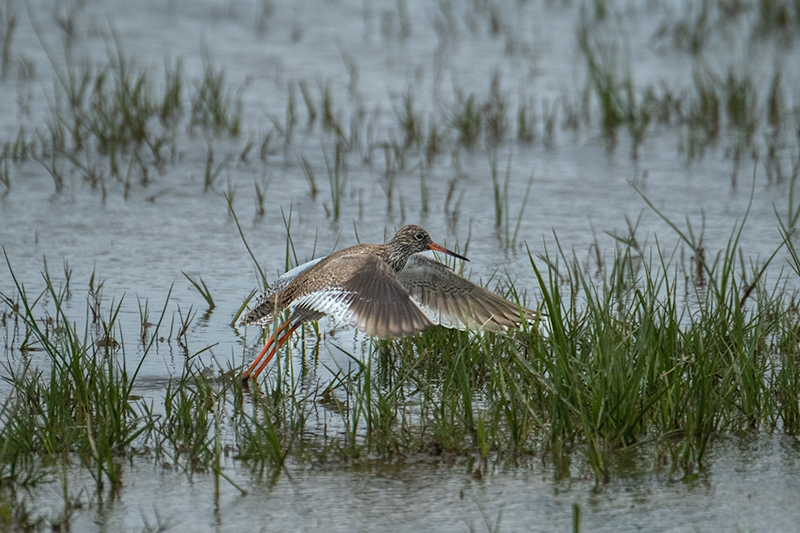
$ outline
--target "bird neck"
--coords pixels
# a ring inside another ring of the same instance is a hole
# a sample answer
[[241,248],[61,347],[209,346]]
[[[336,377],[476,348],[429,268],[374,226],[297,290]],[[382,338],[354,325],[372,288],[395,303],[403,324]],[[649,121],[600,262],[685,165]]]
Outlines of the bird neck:
[[392,268],[395,273],[399,273],[404,268],[409,257],[410,256],[405,249],[395,246],[394,247],[390,241],[383,249],[382,257],[387,264]]

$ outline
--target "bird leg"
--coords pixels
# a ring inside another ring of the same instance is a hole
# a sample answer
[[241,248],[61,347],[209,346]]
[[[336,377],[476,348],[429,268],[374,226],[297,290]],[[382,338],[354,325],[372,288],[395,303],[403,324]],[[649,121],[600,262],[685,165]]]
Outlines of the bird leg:
[[274,356],[279,348],[280,349],[302,323],[298,322],[291,327],[288,331],[282,333],[278,331],[278,340],[274,343],[267,356],[255,372],[253,378],[257,378]]
[[[242,374],[242,380],[246,382],[249,378],[256,379],[265,368],[274,356],[278,349],[280,349],[302,323],[302,321],[295,322],[293,326],[291,320],[285,322],[270,336],[261,352],[247,371]],[[289,326],[291,327],[286,331]]]
[[[258,367],[263,357],[274,343],[276,335],[280,336],[281,333],[291,322],[286,322],[278,328],[276,332],[271,335],[267,340],[264,347],[254,361],[248,370],[242,373],[242,380],[245,381],[252,376],[254,378],[258,376],[258,372],[253,376],[253,371]],[[275,351],[268,357],[267,362],[273,357]]]

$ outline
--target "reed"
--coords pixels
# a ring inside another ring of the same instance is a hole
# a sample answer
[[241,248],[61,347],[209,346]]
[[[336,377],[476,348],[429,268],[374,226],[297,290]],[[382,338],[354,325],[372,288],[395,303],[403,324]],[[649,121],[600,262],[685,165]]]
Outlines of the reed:
[[65,179],[62,161],[56,155],[54,152],[48,156],[34,156],[34,158],[47,172],[52,177],[55,192],[58,193],[62,192],[64,188],[64,179]]
[[496,72],[492,75],[490,94],[488,100],[482,107],[482,114],[484,118],[486,142],[491,146],[496,146],[503,143],[510,128],[508,122],[508,98],[501,87],[500,74]]
[[11,159],[16,163],[25,162],[34,153],[35,147],[35,143],[31,140],[27,138],[24,126],[21,126],[14,142],[10,149],[6,148],[4,151],[4,157],[8,157],[10,151]]
[[310,90],[307,83],[303,80],[298,83],[302,94],[304,103],[305,103],[308,117],[307,123],[307,127],[311,128],[315,122],[318,114],[317,108]]
[[[327,383],[314,382],[307,368],[321,358],[319,329],[304,328],[297,343],[282,347],[264,382],[264,394],[243,392],[235,368],[218,375],[198,370],[197,357],[210,349],[190,353],[196,304],[173,313],[173,330],[165,337],[157,335],[167,307],[152,325],[148,302],[138,302],[140,340],[145,357],[155,343],[177,341],[186,357],[178,376],[172,376],[148,404],[136,396],[134,386],[141,361],[132,373],[125,365],[122,300],[105,307],[101,283],[91,279],[83,331],[71,315],[69,273],[60,287],[45,270],[41,287],[29,294],[14,278],[17,294],[0,298],[3,325],[11,330],[11,362],[5,372],[13,390],[0,404],[0,489],[35,486],[46,479],[41,462],[79,459],[101,488],[119,491],[127,459],[146,451],[189,474],[202,471],[224,480],[222,427],[235,428],[230,450],[245,466],[275,475],[294,463],[358,463],[424,454],[487,462],[553,461],[560,476],[571,476],[572,457],[586,460],[599,484],[613,477],[620,452],[653,449],[667,458],[669,477],[689,479],[707,465],[708,450],[718,435],[776,431],[800,434],[797,301],[783,289],[788,279],[768,279],[768,269],[780,253],[746,266],[739,241],[747,218],[735,226],[724,250],[710,251],[689,225],[684,229],[657,212],[679,243],[672,249],[641,247],[634,233],[618,238],[609,258],[598,250],[591,272],[569,252],[545,249],[537,257],[528,250],[531,283],[504,283],[499,289],[522,305],[537,306],[524,297],[536,293],[546,318],[513,331],[480,334],[433,328],[415,337],[369,343],[367,355],[351,354],[352,370],[339,369]],[[164,67],[163,84],[131,62],[116,39],[110,42],[107,61],[97,68],[65,58],[66,66],[47,49],[57,82],[45,128],[28,137],[22,127],[0,156],[0,182],[11,192],[9,166],[33,158],[51,175],[56,191],[66,190],[72,175],[104,194],[112,180],[147,185],[178,153],[175,140],[184,125],[215,135],[238,136],[241,130],[241,91],[228,90],[223,72],[204,55],[204,78],[187,88],[180,62]],[[283,135],[285,162],[299,161],[313,200],[319,190],[311,164],[288,149],[304,104],[309,135],[318,120],[336,148],[324,151],[330,189],[329,215],[336,223],[346,216],[347,156],[354,153],[371,166],[373,149],[385,150],[384,189],[389,210],[398,203],[405,218],[404,198],[399,192],[404,173],[420,162],[420,203],[423,216],[430,211],[432,169],[443,153],[452,153],[453,174],[445,185],[443,209],[451,228],[456,228],[465,191],[458,153],[484,142],[492,148],[491,172],[496,224],[501,248],[516,251],[532,178],[516,214],[512,209],[511,161],[500,177],[495,154],[510,138],[509,117],[516,116],[495,74],[488,98],[456,90],[455,104],[438,115],[424,115],[408,90],[386,132],[379,117],[336,107],[331,83],[320,84],[318,93],[302,81],[290,85],[283,131],[277,123],[262,139],[261,159],[268,160],[277,135]],[[774,75],[762,117],[754,79],[733,71],[724,79],[699,69],[687,93],[644,93],[587,34],[580,36],[589,76],[587,91],[599,104],[602,129],[610,140],[626,127],[636,153],[656,116],[665,125],[676,119],[684,130],[687,158],[697,157],[727,132],[739,154],[757,143],[759,126],[767,123],[773,132],[796,129],[778,72]],[[554,146],[561,109],[566,130],[590,123],[592,109],[567,101],[541,102],[542,133],[547,147]],[[800,273],[794,233],[800,216],[795,187],[796,168],[778,221],[791,275]],[[533,101],[521,94],[516,112],[517,142],[534,143],[537,125]],[[444,2],[434,14],[444,47],[453,43],[459,22]],[[203,183],[208,192],[215,188],[232,155],[215,164],[209,140]],[[263,288],[268,278],[248,246],[234,209],[234,183],[229,180],[225,199]],[[298,263],[290,210],[284,216],[286,269]],[[240,166],[248,166],[257,143],[251,138],[233,151]],[[211,310],[215,303],[204,281],[185,275]],[[256,216],[263,216],[267,181],[255,184]],[[488,6],[492,33],[502,33],[504,22],[496,7]],[[354,61],[345,57],[353,92],[358,78]],[[243,339],[242,360],[261,342]],[[36,350],[46,355],[44,369],[32,366]],[[254,289],[234,315],[234,323],[258,291]],[[605,19],[606,2],[595,2],[597,20]],[[700,50],[705,44],[698,33],[689,47]],[[710,27],[699,17],[690,32]],[[75,32],[65,18],[65,39]],[[575,528],[580,526],[580,508],[574,508]],[[397,4],[402,33],[404,4]],[[16,523],[29,521],[21,507]]]
[[236,428],[240,443],[239,458],[262,472],[267,468],[279,471],[283,468],[289,456],[302,455],[301,439],[305,430],[306,420],[310,414],[310,399],[302,394],[290,380],[278,376],[269,395],[260,395],[249,398],[252,404],[249,412],[245,412],[243,403],[238,412]]
[[184,87],[182,62],[178,59],[172,67],[165,62],[164,73],[164,84],[165,86],[158,111],[158,118],[165,127],[175,126],[183,114],[183,93]]
[[616,64],[611,52],[599,48],[589,32],[588,26],[584,23],[580,28],[578,34],[578,41],[579,47],[587,62],[589,81],[599,102],[602,115],[602,126],[610,148],[615,147],[617,142],[617,130],[625,121],[625,114],[622,101],[622,96],[619,92],[619,83],[617,79]]
[[751,145],[753,136],[758,126],[757,108],[758,104],[758,96],[755,82],[749,74],[739,75],[732,68],[728,74],[724,88],[724,106],[729,124],[736,136],[735,143],[738,151]]
[[495,213],[495,227],[499,229],[508,217],[508,191],[511,169],[511,160],[509,156],[504,182],[501,184],[498,176],[497,159],[496,152],[490,153],[490,171],[492,178]]
[[556,125],[556,121],[558,114],[558,108],[555,102],[550,103],[547,99],[542,101],[542,109],[544,126],[545,140],[545,146],[551,149],[555,146]]
[[755,9],[757,13],[756,26],[757,34],[762,37],[778,35],[790,43],[793,30],[800,22],[800,13],[798,13],[796,4],[792,9],[792,4],[775,0],[759,0],[756,4]]
[[427,175],[426,171],[422,168],[420,168],[420,213],[423,218],[427,216],[429,212],[429,208],[430,196],[429,189],[427,183]]
[[428,124],[428,136],[425,148],[426,163],[429,167],[433,166],[438,158],[444,151],[446,144],[446,134],[442,131],[434,120],[430,120]]
[[722,99],[718,92],[719,81],[712,73],[696,71],[693,77],[694,83],[694,91],[689,98],[688,126],[690,139],[685,151],[690,161],[695,158],[704,155],[706,146],[718,139],[721,128],[721,107]]
[[[704,2],[696,6],[691,6],[687,11],[686,16],[677,22],[671,30],[672,37],[676,48],[687,51],[693,55],[699,56],[709,42],[712,32],[710,27],[713,23],[712,5]],[[736,10],[731,10],[732,14]]]
[[637,91],[633,79],[633,74],[629,71],[620,78],[618,71],[616,56],[613,48],[602,46],[593,38],[588,24],[585,20],[578,30],[578,45],[586,60],[590,86],[598,100],[602,115],[602,125],[609,150],[613,150],[618,143],[617,132],[619,127],[625,125],[628,129],[632,142],[631,159],[638,159],[638,150],[646,135],[651,119],[652,90],[646,92],[651,98],[643,98],[641,104],[637,100]]
[[[45,529],[47,520],[42,516],[37,516],[35,511],[32,510],[31,499],[22,491],[3,486],[0,490],[0,524],[6,529],[10,531],[31,532],[40,531]],[[54,529],[62,524],[51,520],[50,526]]]
[[325,131],[334,133],[337,137],[341,139],[345,137],[341,124],[341,113],[336,109],[334,99],[331,83],[328,82],[319,86],[321,97],[320,107],[322,116],[322,124]]
[[179,379],[168,383],[164,397],[165,416],[159,420],[159,425],[154,433],[160,441],[157,447],[159,453],[168,457],[172,463],[181,467],[185,472],[208,471],[215,462],[212,432],[212,413],[216,398],[214,387],[204,376],[189,367],[185,367]]
[[285,130],[286,144],[291,144],[292,137],[294,128],[297,123],[297,109],[294,84],[290,83],[288,87],[288,92],[285,123]]
[[[182,67],[179,60],[173,66],[165,64],[163,80],[158,80],[150,70],[139,69],[129,60],[117,35],[113,32],[107,43],[107,61],[94,69],[88,62],[76,62],[67,51],[63,60],[41,39],[41,30],[34,24],[54,73],[55,82],[49,117],[45,118],[46,130],[37,129],[39,153],[30,153],[32,145],[25,137],[22,128],[14,146],[14,157],[21,162],[30,155],[42,164],[53,177],[57,191],[62,191],[65,175],[76,174],[106,196],[108,189],[108,177],[123,182],[126,199],[135,177],[144,187],[150,183],[152,170],[162,174],[168,161],[175,161],[177,129],[183,113],[182,95],[183,91]],[[164,89],[159,94],[154,87]]]

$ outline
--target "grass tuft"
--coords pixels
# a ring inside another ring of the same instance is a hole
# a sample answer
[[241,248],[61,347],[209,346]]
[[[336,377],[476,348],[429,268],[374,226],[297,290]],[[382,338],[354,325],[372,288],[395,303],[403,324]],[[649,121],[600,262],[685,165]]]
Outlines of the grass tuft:
[[242,106],[241,94],[245,86],[240,87],[234,95],[226,88],[224,72],[214,67],[208,50],[205,46],[202,48],[203,78],[194,84],[196,92],[191,96],[191,125],[197,125],[210,130],[218,135],[224,133],[232,137],[238,137],[241,132]]
[[139,437],[151,427],[153,420],[137,411],[132,391],[141,366],[153,344],[152,340],[145,348],[142,358],[131,370],[126,367],[124,344],[119,342],[121,359],[110,356],[107,347],[112,335],[120,334],[116,324],[122,302],[112,306],[108,321],[103,323],[101,339],[87,326],[82,335],[66,313],[65,302],[67,291],[57,290],[47,270],[42,273],[47,296],[54,313],[50,321],[41,322],[35,315],[42,299],[32,300],[17,278],[6,255],[6,262],[19,297],[16,309],[28,335],[49,360],[49,368],[45,371],[30,367],[28,363],[18,368],[9,368],[9,381],[13,386],[11,395],[6,399],[2,413],[0,435],[0,461],[4,476],[16,480],[20,474],[29,477],[18,466],[27,464],[35,456],[55,458],[74,453],[81,457],[100,491],[107,486],[113,494],[122,486],[122,467],[118,459],[132,454],[132,447]]
[[189,275],[184,272],[181,272],[184,276],[201,295],[204,299],[208,305],[208,309],[211,310],[215,308],[215,304],[208,288],[203,280],[199,278],[199,282],[192,279]]

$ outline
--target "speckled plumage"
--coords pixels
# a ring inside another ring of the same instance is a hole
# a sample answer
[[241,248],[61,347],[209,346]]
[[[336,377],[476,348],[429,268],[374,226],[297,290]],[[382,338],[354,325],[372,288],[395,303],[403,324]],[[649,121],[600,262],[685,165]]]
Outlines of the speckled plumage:
[[[290,319],[270,338],[259,356],[242,378],[257,377],[274,354],[300,324],[329,315],[368,334],[381,338],[397,337],[421,331],[435,324],[460,328],[497,330],[518,325],[523,317],[533,319],[535,313],[490,292],[457,275],[445,265],[418,254],[428,250],[437,250],[465,260],[467,259],[433,242],[427,232],[419,226],[407,224],[385,245],[359,244],[302,265],[277,279],[272,288],[259,298],[255,307],[244,315],[239,324],[268,326],[276,315],[287,309],[294,309]],[[261,361],[266,352],[274,346],[266,361]]]

